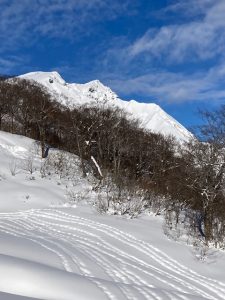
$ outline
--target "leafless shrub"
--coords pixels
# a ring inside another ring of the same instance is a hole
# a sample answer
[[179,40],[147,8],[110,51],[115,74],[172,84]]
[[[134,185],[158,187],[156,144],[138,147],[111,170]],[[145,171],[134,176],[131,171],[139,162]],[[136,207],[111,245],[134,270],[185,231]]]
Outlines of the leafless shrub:
[[83,191],[68,190],[66,194],[68,202],[70,203],[68,204],[76,204],[82,201],[86,198],[87,192],[82,190]]
[[131,198],[127,197],[129,198],[122,200],[124,201],[112,202],[113,204],[114,213],[116,214],[127,215],[131,218],[134,218],[141,214],[144,210],[145,202],[142,198]]
[[108,200],[105,196],[104,198],[101,194],[99,194],[95,202],[94,203],[95,207],[98,212],[102,214],[102,213],[106,213],[109,209],[109,205]]
[[19,164],[18,160],[14,159],[10,162],[9,167],[10,171],[12,176],[16,176],[16,173],[17,175],[20,171],[19,168]]
[[34,165],[34,158],[33,154],[30,154],[23,162],[21,165],[21,169],[22,169],[32,175],[36,170],[35,166]]

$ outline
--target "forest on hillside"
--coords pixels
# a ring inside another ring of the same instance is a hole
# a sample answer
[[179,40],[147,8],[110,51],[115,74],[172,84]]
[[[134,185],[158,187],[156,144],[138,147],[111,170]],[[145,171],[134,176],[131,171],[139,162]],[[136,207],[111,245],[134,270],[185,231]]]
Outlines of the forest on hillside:
[[111,206],[120,207],[121,213],[135,216],[144,210],[149,209],[164,216],[168,227],[172,229],[187,221],[190,233],[217,247],[225,247],[225,106],[214,112],[202,112],[205,122],[199,129],[199,138],[194,138],[186,143],[180,144],[172,137],[168,137],[150,132],[142,128],[137,120],[130,119],[124,111],[116,107],[109,107],[105,105],[93,106],[87,105],[75,107],[71,109],[62,105],[42,86],[34,82],[16,78],[0,78],[0,130],[23,135],[39,141],[42,152],[42,157],[46,158],[48,147],[55,147],[79,156],[83,176],[87,176],[90,168],[98,180],[97,189],[105,191],[106,201],[99,199],[101,210],[106,212]]

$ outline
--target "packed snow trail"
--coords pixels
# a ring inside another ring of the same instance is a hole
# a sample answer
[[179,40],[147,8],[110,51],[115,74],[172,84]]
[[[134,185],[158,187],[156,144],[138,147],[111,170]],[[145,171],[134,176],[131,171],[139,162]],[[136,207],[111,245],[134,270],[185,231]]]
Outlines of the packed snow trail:
[[[0,292],[41,299],[65,300],[84,299],[108,299],[113,300],[122,299],[139,300],[143,299],[162,300],[167,299],[171,300],[204,299],[225,300],[225,284],[216,280],[201,275],[178,262],[149,243],[143,241],[117,228],[66,212],[62,209],[35,209],[27,211],[0,214],[0,237],[4,244],[1,249],[0,259],[1,273],[5,275],[0,280]],[[15,252],[14,245],[17,247]]]

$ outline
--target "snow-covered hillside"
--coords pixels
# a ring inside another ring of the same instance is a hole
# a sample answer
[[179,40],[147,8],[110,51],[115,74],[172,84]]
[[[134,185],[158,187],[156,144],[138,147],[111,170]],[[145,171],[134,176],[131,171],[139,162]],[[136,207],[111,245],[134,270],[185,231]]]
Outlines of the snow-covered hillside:
[[[57,174],[50,174],[49,169],[45,177],[40,171],[46,160],[39,158],[37,146],[33,140],[20,136],[7,133],[0,131],[0,268],[1,272],[0,281],[0,300],[30,300],[34,299],[69,300],[101,300],[106,299],[115,300],[130,299],[173,300],[204,299],[225,300],[225,254],[221,251],[212,251],[204,263],[196,259],[192,247],[169,240],[162,232],[162,220],[158,217],[146,215],[134,220],[130,220],[117,216],[99,215],[89,203],[91,198],[95,196],[91,189],[91,183],[86,179],[81,179],[78,166],[73,169],[73,178],[69,180]],[[68,189],[73,189],[74,193],[85,191],[80,202],[75,205],[66,205]],[[51,150],[49,155],[54,155],[55,150]],[[32,175],[30,164],[32,160]]]
[[118,106],[139,120],[144,128],[167,135],[173,135],[179,140],[186,141],[192,136],[190,132],[157,105],[153,103],[141,103],[134,100],[126,101],[119,99],[115,93],[109,88],[105,86],[98,80],[92,81],[85,84],[78,84],[74,83],[70,84],[65,82],[57,72],[32,72],[19,76],[22,78],[33,80],[42,84],[62,103],[71,107],[75,105],[90,104],[94,105],[99,104],[103,105]]

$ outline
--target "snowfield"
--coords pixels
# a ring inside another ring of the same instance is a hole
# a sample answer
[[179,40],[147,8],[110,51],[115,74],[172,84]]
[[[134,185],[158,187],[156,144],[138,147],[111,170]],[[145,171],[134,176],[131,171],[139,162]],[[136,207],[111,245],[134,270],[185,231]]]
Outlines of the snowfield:
[[[60,300],[101,299],[120,300],[124,299],[135,300],[147,299],[156,300],[173,300],[204,299],[225,300],[225,255],[223,251],[211,250],[207,258],[204,262],[197,260],[192,247],[169,239],[163,233],[161,218],[150,215],[144,215],[137,219],[130,220],[124,217],[116,216],[100,215],[90,203],[95,196],[91,189],[91,183],[86,179],[80,179],[79,169],[76,173],[76,183],[73,187],[74,191],[80,194],[85,189],[85,195],[81,201],[68,204],[67,191],[72,188],[64,179],[60,179],[55,175],[44,177],[40,175],[39,169],[43,163],[35,149],[33,140],[4,132],[0,132],[0,263],[0,299],[8,300],[29,300],[36,299]],[[31,175],[27,164],[32,154],[34,169]]]

